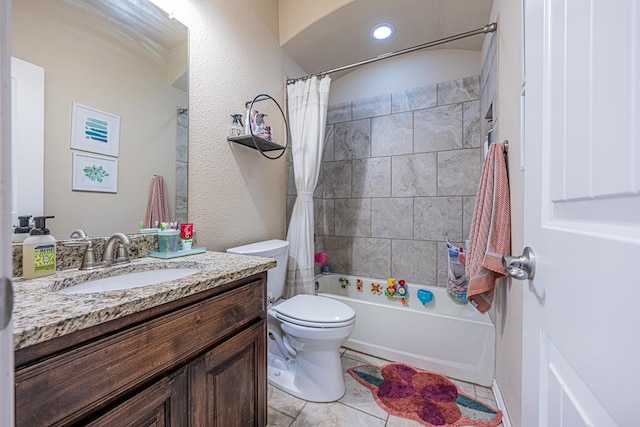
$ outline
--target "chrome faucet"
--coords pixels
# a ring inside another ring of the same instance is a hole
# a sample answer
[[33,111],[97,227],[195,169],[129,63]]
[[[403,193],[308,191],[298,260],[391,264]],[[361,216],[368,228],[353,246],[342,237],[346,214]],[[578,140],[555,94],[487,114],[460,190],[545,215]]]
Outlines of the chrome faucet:
[[[122,264],[130,262],[128,251],[130,246],[130,240],[124,233],[113,233],[105,244],[102,256],[102,262],[104,266],[110,266],[116,264]],[[114,250],[118,251],[114,260]]]
[[88,236],[86,232],[84,230],[80,229],[75,229],[70,235],[70,239],[76,239],[74,238],[83,239],[88,238]]

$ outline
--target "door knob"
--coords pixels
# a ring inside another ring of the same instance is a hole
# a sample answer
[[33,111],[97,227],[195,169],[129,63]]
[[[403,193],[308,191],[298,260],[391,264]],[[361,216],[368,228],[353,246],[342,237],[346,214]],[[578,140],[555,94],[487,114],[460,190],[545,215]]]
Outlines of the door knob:
[[530,247],[525,247],[523,251],[523,255],[516,257],[506,255],[502,257],[502,264],[509,276],[519,280],[524,280],[533,279],[535,272],[535,255],[533,251]]

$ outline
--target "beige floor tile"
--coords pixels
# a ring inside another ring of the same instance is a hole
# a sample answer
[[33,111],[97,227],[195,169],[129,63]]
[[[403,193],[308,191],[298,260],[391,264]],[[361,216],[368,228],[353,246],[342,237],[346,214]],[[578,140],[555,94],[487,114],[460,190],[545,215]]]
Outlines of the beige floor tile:
[[453,382],[460,390],[470,396],[474,397],[476,396],[475,391],[475,386],[474,384],[459,380],[450,378],[448,379]]
[[289,427],[295,419],[269,406],[268,411],[268,420],[267,427]]
[[475,387],[476,397],[484,402],[494,402],[495,404],[495,397],[492,389],[487,387],[476,385]]
[[389,363],[391,363],[387,360],[379,358],[369,355],[357,352],[347,349],[345,353],[344,353],[342,357],[352,359],[360,362],[361,365],[367,363],[379,366]]
[[344,404],[380,418],[385,419],[388,414],[376,403],[370,390],[356,381],[347,371],[347,369],[363,364],[361,362],[347,357],[343,357],[342,362],[346,391],[344,396],[338,401]]
[[387,422],[386,427],[420,427],[423,425],[416,421],[406,418],[393,415],[389,415],[389,418]]
[[309,402],[303,409],[298,417],[291,425],[291,427],[357,427],[370,427],[384,427],[386,421],[336,402],[328,403],[317,403]]
[[307,401],[298,398],[282,391],[275,387],[269,384],[268,387],[268,398],[267,396],[268,405],[289,416],[295,419]]

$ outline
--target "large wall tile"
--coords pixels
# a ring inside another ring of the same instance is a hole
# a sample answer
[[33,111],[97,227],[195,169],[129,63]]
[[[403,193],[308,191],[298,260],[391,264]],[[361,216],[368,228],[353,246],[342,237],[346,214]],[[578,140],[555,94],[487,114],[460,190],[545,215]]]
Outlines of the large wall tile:
[[335,235],[335,199],[326,199],[322,200],[323,207],[323,213],[321,234],[326,236],[330,236]]
[[391,193],[391,157],[383,157],[381,158],[375,158],[359,160],[354,160],[352,163],[353,174],[352,175],[352,197],[356,198],[367,197],[390,197]]
[[437,84],[437,91],[438,105],[444,105],[480,99],[479,76],[474,76],[450,81]]
[[436,178],[437,166],[437,158],[436,153],[420,153],[401,156],[394,156],[392,159],[392,197],[436,196],[437,182]]
[[322,157],[322,162],[335,161],[334,149],[335,151],[335,125],[327,125],[325,128],[325,138]]
[[476,195],[482,166],[482,149],[476,149],[445,151],[438,153],[438,196],[457,195]]
[[372,237],[388,238],[413,239],[413,198],[375,198],[371,200],[371,233]]
[[333,272],[345,274],[350,274],[352,270],[352,255],[353,239],[349,237],[325,236],[323,239],[323,246],[324,250],[327,254],[326,264],[329,265]]
[[324,187],[324,198],[347,198],[351,197],[351,188],[352,184],[351,180],[352,170],[351,162],[347,161],[341,161],[339,162],[331,162],[323,163]]
[[372,119],[372,132],[371,153],[372,157],[408,154],[413,152],[413,137],[414,133],[413,116],[412,112],[408,112],[379,117]]
[[427,198],[414,198],[414,239],[419,240],[444,240],[446,235],[452,241],[457,241],[461,240],[462,234],[462,197],[429,197]]
[[481,130],[480,105],[480,100],[472,101],[463,103],[463,148],[473,148],[480,147],[484,139]]
[[356,120],[364,118],[368,118],[391,114],[391,94],[389,94],[353,101],[352,104],[352,120]]
[[370,157],[371,149],[371,119],[364,119],[350,122],[341,123],[334,125],[334,142],[335,160],[345,160],[365,158]]
[[391,271],[391,239],[360,238],[353,238],[353,274],[363,276],[374,278],[383,278],[390,277]]
[[444,106],[415,111],[414,114],[414,152],[429,152],[462,148],[462,104],[453,104]]
[[392,113],[396,113],[423,109],[433,107],[437,105],[437,96],[436,85],[429,86],[412,89],[400,91],[392,93]]
[[410,282],[421,284],[436,285],[437,281],[437,247],[436,242],[426,241],[404,240],[398,240],[394,239],[392,242],[392,276],[398,279],[403,279]]
[[[315,210],[316,249],[327,251],[330,266],[334,272],[382,278],[392,275],[417,283],[446,285],[447,265],[445,236],[458,246],[468,237],[474,202],[482,164],[482,146],[486,129],[492,125],[484,119],[479,95],[480,77],[476,76],[415,89],[402,90],[386,95],[346,103],[329,108],[322,169],[315,195],[318,206]],[[491,73],[484,71],[483,85],[489,86]]]
[[467,240],[469,238],[471,225],[476,197],[477,196],[464,196],[463,199],[463,240]]
[[335,236],[364,237],[371,237],[371,199],[335,199]]
[[331,124],[343,122],[352,120],[351,107],[351,102],[328,106],[327,113],[327,119],[326,123]]

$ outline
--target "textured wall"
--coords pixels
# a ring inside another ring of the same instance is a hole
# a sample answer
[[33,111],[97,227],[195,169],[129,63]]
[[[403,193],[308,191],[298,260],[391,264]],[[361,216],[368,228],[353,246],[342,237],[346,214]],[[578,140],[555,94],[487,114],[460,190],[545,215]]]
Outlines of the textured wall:
[[[278,0],[243,1],[203,0],[190,0],[181,4],[175,15],[190,28],[189,171],[189,221],[194,223],[198,246],[205,246],[211,250],[224,250],[229,247],[253,241],[285,237],[285,187],[286,165],[285,157],[275,161],[266,160],[257,151],[227,142],[228,128],[231,123],[230,114],[244,112],[244,103],[260,93],[268,93],[278,100],[284,108],[284,76],[304,74],[284,54],[278,43]],[[269,118],[276,135],[283,135],[283,124],[277,115]]]
[[330,106],[328,114],[328,127],[320,183],[315,193],[316,247],[328,253],[328,264],[337,272],[378,278],[395,277],[418,283],[445,285],[446,271],[445,235],[458,244],[467,238],[482,161],[479,89],[479,77],[470,77]]

